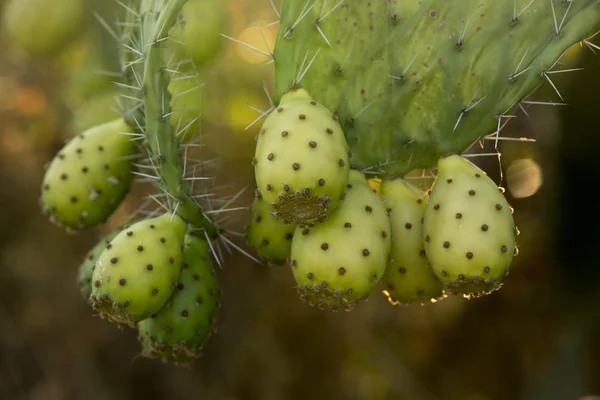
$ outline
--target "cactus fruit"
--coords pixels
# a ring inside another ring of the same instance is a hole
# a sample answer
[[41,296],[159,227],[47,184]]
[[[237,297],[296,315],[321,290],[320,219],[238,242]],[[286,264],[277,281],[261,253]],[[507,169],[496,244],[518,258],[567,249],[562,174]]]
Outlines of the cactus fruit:
[[515,249],[516,231],[511,209],[506,199],[495,183],[481,170],[462,157],[454,155],[440,159],[438,163],[438,175],[434,184],[424,216],[424,238],[427,257],[436,275],[444,284],[447,291],[471,296],[475,296],[488,293],[499,288],[502,280],[511,264]]
[[284,264],[287,260],[291,252],[292,240],[296,225],[288,224],[284,224],[279,220],[273,217],[271,206],[260,197],[254,200],[250,208],[250,218],[246,236],[248,244],[255,249],[258,256],[265,261],[280,265]]
[[259,134],[254,161],[257,185],[264,200],[273,206],[275,217],[280,217],[284,223],[306,224],[325,220],[330,212],[334,210],[348,182],[349,166],[347,145],[336,114],[331,113],[328,109],[314,101],[304,89],[290,91],[283,97],[279,105],[265,121]]
[[54,55],[72,40],[81,31],[85,17],[86,2],[82,0],[60,0],[56,1],[40,0],[10,0],[3,9],[2,23],[11,44],[21,49],[30,55],[38,57],[44,57]]
[[128,192],[132,184],[131,162],[126,159],[138,150],[130,137],[120,134],[130,130],[122,118],[94,127],[74,137],[57,155],[48,167],[43,181],[41,203],[43,210],[57,225],[76,230],[94,226],[105,221],[114,211]]
[[110,233],[100,240],[88,253],[84,261],[79,267],[78,282],[81,293],[85,300],[88,301],[90,296],[92,293],[92,277],[96,262],[102,252],[109,243],[121,232],[123,228],[120,228]]
[[277,77],[275,101],[290,89],[301,86],[328,109],[337,111],[349,145],[354,155],[352,163],[353,168],[367,168],[381,163],[383,172],[399,177],[413,169],[431,167],[442,155],[462,152],[472,143],[492,130],[508,111],[547,79],[547,73],[566,50],[600,28],[600,8],[597,0],[499,1],[495,0],[469,1],[462,0],[416,1],[315,1],[284,1],[274,55]]
[[428,265],[423,242],[423,220],[427,199],[426,195],[403,180],[397,179],[390,181],[383,181],[381,191],[390,221],[392,242],[390,263],[382,282],[382,286],[391,303],[407,304],[413,302],[425,303],[443,296],[443,286]]
[[220,34],[226,32],[229,23],[227,3],[221,0],[188,0],[182,10],[183,18],[183,22],[174,26],[170,33],[170,37],[175,44],[173,47],[179,58],[184,59],[190,58],[198,68],[209,62],[217,56],[222,46],[223,39]]
[[382,200],[371,190],[363,176],[352,174],[346,194],[335,211],[330,215],[327,221],[311,229],[298,227],[293,237],[291,260],[291,266],[300,296],[311,305],[334,310],[350,310],[361,300],[365,299],[381,280],[385,272],[391,247],[390,226]]
[[140,342],[143,348],[142,355],[149,358],[159,358],[164,362],[171,362],[177,364],[187,364],[198,358],[204,345],[216,329],[216,319],[219,306],[219,290],[210,258],[209,243],[202,239],[189,235],[185,239],[182,268],[177,288],[167,303],[156,315],[143,321],[138,324]]
[[162,216],[137,222],[117,235],[105,249],[97,260],[92,278],[92,294],[90,298],[95,309],[114,322],[131,325],[153,315],[160,310],[170,297],[177,284],[179,278],[182,259],[182,251],[187,225],[180,217],[167,213]]

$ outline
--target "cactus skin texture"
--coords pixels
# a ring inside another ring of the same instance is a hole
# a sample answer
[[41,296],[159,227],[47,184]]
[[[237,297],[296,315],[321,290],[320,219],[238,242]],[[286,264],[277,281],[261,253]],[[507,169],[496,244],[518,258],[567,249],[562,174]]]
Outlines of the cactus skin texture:
[[262,260],[279,265],[284,265],[291,253],[292,239],[297,225],[289,224],[283,224],[281,220],[275,219],[272,215],[272,207],[260,197],[255,198],[250,208],[250,218],[246,237],[248,244],[254,248],[257,254]]
[[424,238],[427,257],[436,275],[444,284],[448,292],[459,293],[472,297],[488,293],[499,288],[514,256],[516,240],[516,230],[510,206],[496,184],[482,171],[460,156],[455,155],[438,160],[438,175],[431,192],[424,218]]
[[425,209],[427,202],[427,196],[401,179],[390,181],[384,181],[381,186],[381,191],[390,221],[392,238],[391,259],[382,282],[384,292],[392,304],[408,304],[414,302],[423,304],[441,298],[443,294],[443,286],[428,265],[423,240],[423,221]]
[[123,228],[119,228],[104,237],[88,252],[84,261],[79,267],[78,280],[78,284],[82,295],[85,300],[88,301],[92,293],[92,278],[96,263],[100,255],[109,243],[121,232]]
[[188,235],[185,239],[182,268],[177,288],[165,306],[155,316],[138,323],[139,338],[143,348],[142,355],[149,358],[158,358],[165,362],[177,364],[188,364],[200,357],[202,348],[216,330],[216,321],[219,305],[219,290],[212,263],[210,259],[209,244],[203,239]]
[[56,156],[46,171],[42,186],[41,206],[55,224],[75,230],[79,230],[94,226],[105,221],[115,210],[129,191],[133,180],[132,165],[126,158],[136,153],[137,148],[129,136],[118,134],[130,130],[122,118],[94,127],[73,138]]
[[47,57],[57,53],[75,37],[79,34],[82,29],[85,18],[86,0],[59,0],[55,1],[41,0],[10,0],[4,7],[2,18],[2,24],[11,44],[32,56],[39,57]]
[[443,155],[460,153],[479,138],[491,132],[498,122],[497,115],[504,115],[546,80],[544,73],[552,68],[564,51],[600,28],[600,8],[597,0],[564,1],[560,0],[535,1],[526,8],[530,0],[517,0],[516,9],[513,1],[484,0],[478,1],[453,0],[401,1],[318,1],[284,1],[274,56],[277,76],[276,99],[292,87],[302,86],[320,103],[339,114],[341,124],[353,153],[352,168],[363,168],[385,163],[382,171],[394,176],[402,176],[413,169],[431,167]]
[[228,31],[229,21],[229,17],[227,3],[222,0],[188,0],[183,7],[182,11],[183,17],[183,22],[174,26],[170,33],[170,36],[174,43],[173,48],[180,59],[191,59],[196,66],[200,67],[208,63],[216,57],[221,49],[224,41],[220,34]]
[[284,223],[307,224],[325,220],[330,212],[334,210],[348,182],[349,166],[347,145],[336,115],[313,100],[305,90],[300,89],[286,94],[278,106],[265,121],[258,138],[254,162],[257,185],[264,200],[272,205],[276,217],[281,218]]
[[291,266],[301,298],[311,305],[336,311],[341,310],[351,310],[361,300],[365,299],[381,280],[385,272],[391,247],[390,226],[382,200],[370,188],[361,174],[352,174],[345,197],[326,222],[311,229],[298,227],[295,233],[292,245]]
[[97,260],[92,278],[93,289],[90,299],[94,308],[99,311],[110,320],[118,323],[131,325],[155,314],[161,309],[170,297],[178,282],[182,260],[182,251],[187,225],[181,218],[167,213],[162,216],[137,222],[117,235],[105,249]]

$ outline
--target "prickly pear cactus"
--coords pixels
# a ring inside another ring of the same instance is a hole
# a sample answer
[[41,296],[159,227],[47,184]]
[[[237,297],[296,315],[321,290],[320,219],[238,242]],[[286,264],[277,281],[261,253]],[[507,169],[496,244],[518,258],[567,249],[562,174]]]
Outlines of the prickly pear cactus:
[[109,319],[118,323],[131,325],[153,315],[163,307],[177,285],[182,261],[182,249],[187,227],[185,222],[180,218],[167,213],[159,217],[144,220],[134,224],[117,235],[106,247],[96,262],[92,280],[93,288],[91,298],[93,307]]
[[291,252],[292,242],[293,235],[296,229],[296,225],[290,224],[283,224],[280,220],[273,217],[273,212],[271,206],[261,198],[257,197],[253,202],[250,208],[250,218],[246,237],[248,244],[254,248],[258,256],[265,261],[280,265],[285,264],[289,257]]
[[331,214],[327,221],[312,228],[298,227],[293,237],[291,260],[291,266],[300,296],[311,305],[332,310],[350,310],[361,300],[365,299],[381,280],[385,272],[390,251],[390,226],[382,200],[372,190],[367,184],[362,174],[352,174],[346,193],[337,209]]
[[99,257],[104,250],[110,243],[122,230],[122,228],[120,228],[110,233],[100,240],[87,254],[84,261],[79,267],[78,282],[81,293],[84,299],[87,301],[92,293],[92,278],[96,263]]
[[259,135],[254,161],[257,186],[264,200],[273,206],[276,217],[287,223],[306,224],[325,220],[330,212],[334,210],[348,181],[349,166],[347,145],[336,115],[312,99],[306,90],[298,89],[283,96],[278,106],[265,121]]
[[149,358],[158,358],[165,362],[169,362],[177,364],[187,364],[200,357],[203,346],[216,329],[216,321],[219,304],[219,290],[210,256],[209,243],[202,239],[189,235],[185,239],[183,254],[182,271],[175,291],[164,307],[154,316],[139,323],[138,327],[140,340],[143,348],[142,355]]
[[390,302],[405,304],[416,302],[423,304],[432,300],[437,300],[443,296],[443,285],[437,278],[428,264],[423,239],[423,219],[428,197],[416,188],[401,179],[390,181],[383,181],[381,188],[381,194],[384,199],[390,222],[392,239],[391,257],[390,262],[382,283],[382,287]]
[[78,230],[94,226],[105,221],[115,210],[129,191],[133,179],[131,158],[137,151],[136,145],[127,134],[131,130],[122,118],[94,127],[73,138],[56,156],[46,171],[42,186],[41,206],[55,224],[75,230]]
[[447,291],[472,296],[488,293],[499,288],[504,277],[512,261],[515,250],[516,230],[511,209],[506,199],[495,183],[481,170],[460,156],[449,156],[438,161],[438,175],[431,192],[424,218],[424,237],[426,254],[436,275],[444,284]]
[[564,1],[560,0],[534,1],[523,0],[509,1],[485,0],[476,2],[460,0],[429,1],[284,1],[274,55],[277,77],[277,99],[291,88],[303,87],[320,103],[339,114],[341,124],[353,153],[352,167],[363,168],[381,164],[384,174],[403,175],[413,169],[433,166],[440,156],[464,151],[469,145],[490,131],[509,110],[549,77],[552,67],[567,48],[600,29],[600,7],[597,0]]

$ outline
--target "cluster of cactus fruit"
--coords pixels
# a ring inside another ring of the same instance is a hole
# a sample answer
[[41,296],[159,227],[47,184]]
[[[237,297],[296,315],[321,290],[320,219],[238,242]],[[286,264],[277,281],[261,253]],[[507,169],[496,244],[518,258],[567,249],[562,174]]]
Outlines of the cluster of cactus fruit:
[[365,299],[380,283],[392,301],[401,303],[424,302],[441,298],[447,293],[459,293],[472,298],[498,289],[511,263],[516,241],[516,229],[510,208],[501,190],[484,172],[459,155],[450,155],[439,160],[437,179],[427,196],[401,178],[383,180],[380,193],[370,187],[368,180],[362,173],[349,167],[347,144],[338,122],[338,116],[312,99],[305,89],[294,89],[282,97],[281,102],[267,118],[259,134],[254,161],[257,188],[248,231],[248,240],[264,260],[280,265],[289,259],[300,297],[316,307],[337,310],[350,310],[361,300]]
[[[511,108],[549,77],[557,60],[569,46],[589,36],[600,24],[600,3],[596,0],[535,2],[453,1],[404,2],[392,0],[373,2],[286,1],[280,13],[280,28],[274,53],[276,72],[275,101],[258,134],[253,162],[257,186],[245,238],[263,262],[290,266],[300,298],[321,309],[350,310],[379,288],[393,304],[429,303],[458,293],[470,299],[499,289],[515,255],[517,232],[511,209],[501,189],[487,174],[460,155],[474,142],[502,123]],[[226,230],[211,218],[201,196],[194,196],[192,183],[206,178],[195,176],[188,180],[186,143],[201,121],[187,102],[185,81],[198,82],[197,66],[207,63],[220,47],[211,34],[227,25],[224,2],[209,0],[138,0],[125,5],[128,17],[122,34],[123,118],[90,129],[73,138],[49,165],[42,186],[41,208],[55,223],[74,232],[106,222],[129,192],[135,174],[152,182],[167,201],[164,211],[123,226],[102,239],[90,252],[80,267],[79,284],[83,295],[100,315],[120,326],[137,327],[143,356],[179,364],[194,361],[216,328],[220,294],[213,266],[213,241],[225,239]],[[412,170],[437,165],[437,176],[429,191],[422,191],[403,178]],[[167,59],[181,67],[175,79]],[[182,13],[187,23],[177,23]]]

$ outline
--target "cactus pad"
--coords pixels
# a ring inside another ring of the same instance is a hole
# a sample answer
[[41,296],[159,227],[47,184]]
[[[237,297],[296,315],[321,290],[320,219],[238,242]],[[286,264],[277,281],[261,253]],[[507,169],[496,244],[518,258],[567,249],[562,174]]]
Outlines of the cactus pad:
[[302,87],[308,90],[316,101],[337,112],[353,154],[352,167],[363,168],[381,164],[388,174],[403,175],[413,169],[431,167],[441,155],[462,152],[472,143],[492,130],[500,118],[546,79],[546,75],[566,49],[600,28],[600,8],[597,0],[564,1],[560,0],[530,1],[465,0],[389,1],[316,1],[284,1],[274,57],[277,75],[277,96],[281,96],[291,88]]

